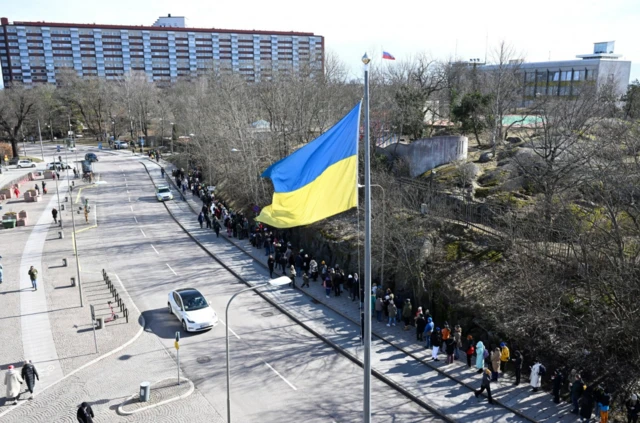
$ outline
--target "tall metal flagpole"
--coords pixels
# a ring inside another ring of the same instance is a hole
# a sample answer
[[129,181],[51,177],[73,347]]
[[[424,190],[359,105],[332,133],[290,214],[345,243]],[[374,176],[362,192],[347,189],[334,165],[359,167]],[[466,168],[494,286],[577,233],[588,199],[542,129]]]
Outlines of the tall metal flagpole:
[[364,379],[364,423],[371,423],[371,301],[368,299],[371,294],[371,190],[370,167],[370,145],[369,122],[369,64],[370,60],[365,52],[365,54],[362,59],[364,66],[364,151],[364,177],[365,185],[364,189],[365,201],[365,224],[364,231],[365,235],[364,258],[364,332],[364,357],[363,361]]
[[39,119],[37,121],[38,126],[39,140],[40,140],[41,152],[43,163],[45,160],[45,158],[43,148],[43,142],[41,133],[41,129]]

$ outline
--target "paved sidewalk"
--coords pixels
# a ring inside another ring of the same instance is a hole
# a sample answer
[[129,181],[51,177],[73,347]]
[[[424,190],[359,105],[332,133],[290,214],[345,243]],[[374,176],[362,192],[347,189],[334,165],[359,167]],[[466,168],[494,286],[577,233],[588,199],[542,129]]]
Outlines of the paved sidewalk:
[[[372,319],[372,333],[375,342],[380,342],[387,350],[391,349],[405,354],[393,356],[392,365],[388,365],[390,360],[378,361],[378,366],[385,362],[384,371],[394,373],[409,362],[430,369],[436,370],[441,377],[437,383],[444,383],[448,380],[456,384],[458,388],[452,387],[452,395],[461,395],[479,387],[481,376],[466,368],[466,362],[456,361],[451,365],[430,361],[431,353],[424,345],[415,341],[415,329],[403,331],[401,326],[389,327]],[[203,205],[199,198],[187,193],[187,202],[180,201],[177,194],[172,208],[177,210],[176,215],[182,224],[214,254],[220,258],[226,257],[230,260],[224,263],[240,268],[238,273],[248,280],[259,275],[266,274],[266,257],[262,248],[255,249],[248,241],[228,238],[223,230],[218,240],[212,231],[200,229],[196,219],[197,212]],[[519,387],[513,386],[513,378],[506,376],[492,386],[494,400],[524,419],[531,421],[575,422],[577,418],[570,411],[570,404],[564,403],[556,406],[548,392],[531,393],[526,376]],[[305,289],[303,293],[313,298],[314,302],[327,307],[341,316],[349,319],[355,327],[353,331],[358,334],[360,317],[358,303],[350,301],[347,295],[326,299],[320,282],[311,282],[311,289]],[[149,161],[157,166],[147,164],[155,183],[162,182],[156,162]],[[246,259],[250,258],[262,268],[247,273],[248,265]],[[223,239],[236,247],[241,254],[230,252]],[[498,410],[506,411],[515,420],[519,419],[503,408],[492,407],[498,419]],[[173,165],[162,161],[166,171],[170,175]],[[424,385],[426,381],[416,381],[416,384]],[[402,382],[406,384],[406,378]]]

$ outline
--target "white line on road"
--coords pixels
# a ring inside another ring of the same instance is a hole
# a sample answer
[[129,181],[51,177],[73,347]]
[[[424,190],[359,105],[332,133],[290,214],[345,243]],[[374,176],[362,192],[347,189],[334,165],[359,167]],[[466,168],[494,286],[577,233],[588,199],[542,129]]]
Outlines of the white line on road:
[[131,202],[131,198],[129,197],[128,196],[128,201]]
[[168,267],[174,274],[175,275],[177,276],[177,274],[171,267],[167,262],[166,264]]
[[143,230],[141,228],[140,230],[141,232],[145,238],[147,237]]
[[134,214],[134,219],[136,223],[138,223],[137,218]]
[[[234,329],[229,328],[229,330],[237,339],[241,339],[238,334],[234,331],[232,330]],[[225,322],[221,319],[219,319],[219,320],[222,324],[226,326]]]
[[156,253],[158,256],[159,254],[159,253],[153,245],[151,245],[151,246]]
[[133,208],[134,207],[130,206],[131,211],[133,212]]
[[278,372],[270,365],[267,362],[263,361],[267,367],[268,367],[278,376],[294,390],[298,391],[297,390],[297,388],[292,384]]

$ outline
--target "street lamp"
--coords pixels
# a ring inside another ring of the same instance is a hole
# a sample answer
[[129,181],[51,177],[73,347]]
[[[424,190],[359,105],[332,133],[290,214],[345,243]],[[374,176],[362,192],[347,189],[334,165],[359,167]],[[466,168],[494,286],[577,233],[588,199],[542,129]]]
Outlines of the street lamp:
[[230,403],[231,399],[230,392],[230,370],[229,347],[229,329],[230,325],[228,311],[229,313],[229,307],[234,298],[242,293],[258,289],[259,288],[268,285],[277,287],[287,285],[291,283],[291,279],[286,276],[282,276],[275,279],[271,279],[266,282],[263,282],[242,290],[234,294],[227,303],[225,314],[226,338],[226,367],[227,389],[227,423],[231,423],[231,412]]
[[171,135],[171,145],[170,143],[171,149],[171,154],[175,153],[174,152],[174,146],[173,142],[174,134],[174,122],[170,122],[171,128],[172,128]]

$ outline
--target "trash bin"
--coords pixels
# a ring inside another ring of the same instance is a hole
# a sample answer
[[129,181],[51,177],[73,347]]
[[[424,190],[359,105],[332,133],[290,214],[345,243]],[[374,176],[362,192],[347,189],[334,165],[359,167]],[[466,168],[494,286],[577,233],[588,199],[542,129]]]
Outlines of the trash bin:
[[148,382],[142,382],[140,385],[140,393],[139,398],[140,396],[140,402],[148,402],[150,398],[150,383]]
[[3,220],[2,223],[4,229],[15,228],[16,226],[17,220],[16,220],[10,219],[12,220]]

